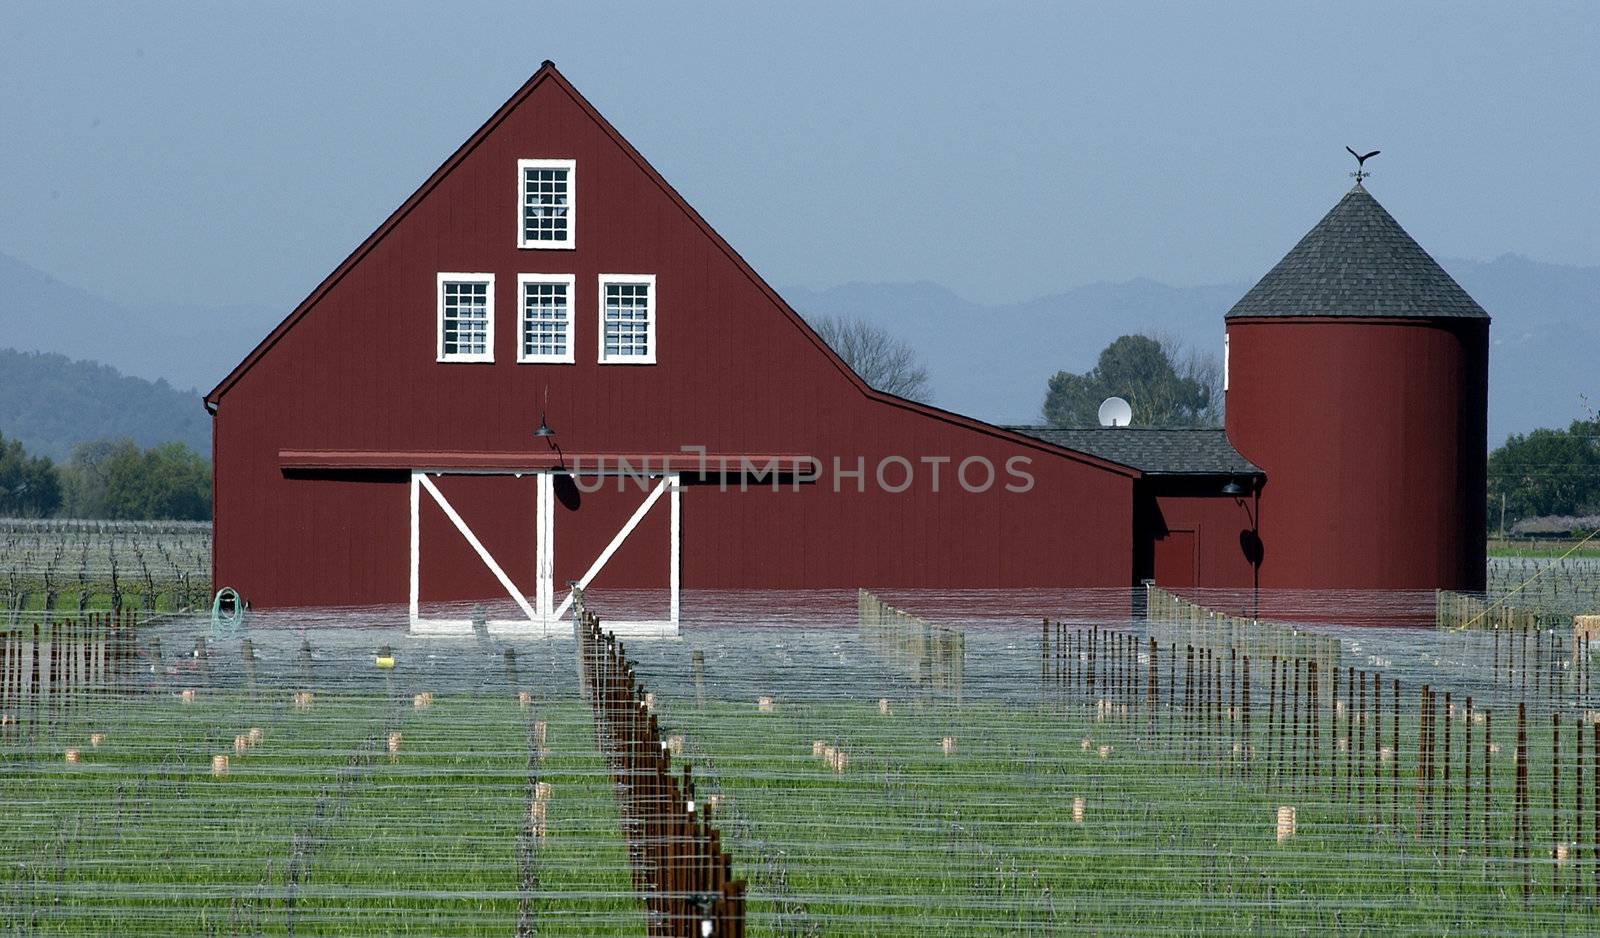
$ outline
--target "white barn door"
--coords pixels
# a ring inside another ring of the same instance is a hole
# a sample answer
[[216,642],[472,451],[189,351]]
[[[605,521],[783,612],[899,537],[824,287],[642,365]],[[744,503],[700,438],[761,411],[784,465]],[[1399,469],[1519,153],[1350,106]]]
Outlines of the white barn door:
[[668,544],[669,572],[668,606],[665,619],[611,623],[616,627],[635,633],[676,632],[681,618],[681,479],[677,473],[661,474],[638,507],[576,582],[558,586],[555,582],[555,531],[556,519],[555,472],[499,473],[495,475],[533,476],[536,480],[532,566],[535,574],[532,593],[524,593],[514,574],[529,567],[527,556],[496,557],[450,500],[439,479],[452,475],[485,475],[490,474],[413,470],[410,477],[409,622],[414,633],[459,633],[473,629],[471,617],[423,614],[422,591],[425,570],[422,513],[425,507],[439,510],[492,576],[519,615],[487,619],[483,625],[492,632],[551,631],[564,635],[565,617],[571,610],[576,590],[586,589],[645,518],[663,500],[670,515]]

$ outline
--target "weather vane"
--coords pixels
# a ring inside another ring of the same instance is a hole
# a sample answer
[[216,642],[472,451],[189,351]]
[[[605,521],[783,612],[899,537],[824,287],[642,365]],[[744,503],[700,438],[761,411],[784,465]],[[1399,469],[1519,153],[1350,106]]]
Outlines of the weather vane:
[[1358,170],[1350,174],[1356,181],[1357,185],[1360,185],[1362,180],[1372,175],[1363,171],[1364,164],[1366,160],[1377,155],[1382,151],[1374,150],[1364,154],[1359,154],[1351,148],[1347,146],[1345,148],[1358,162]]

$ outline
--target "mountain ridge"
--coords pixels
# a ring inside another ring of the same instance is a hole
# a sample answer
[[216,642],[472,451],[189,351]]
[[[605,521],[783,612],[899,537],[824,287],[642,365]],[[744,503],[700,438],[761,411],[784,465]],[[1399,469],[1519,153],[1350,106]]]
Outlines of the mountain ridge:
[[47,456],[59,462],[66,459],[76,444],[104,438],[128,437],[144,448],[179,440],[209,459],[211,426],[197,391],[175,389],[164,380],[153,381],[123,374],[107,364],[84,360],[73,360],[62,354],[0,349],[0,431],[6,438],[19,440],[30,454]]

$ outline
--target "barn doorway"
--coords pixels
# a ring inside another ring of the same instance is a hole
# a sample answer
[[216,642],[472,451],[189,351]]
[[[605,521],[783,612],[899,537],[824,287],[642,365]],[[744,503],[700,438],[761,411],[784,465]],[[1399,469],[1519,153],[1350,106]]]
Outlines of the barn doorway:
[[1200,582],[1199,569],[1199,557],[1200,535],[1198,527],[1183,529],[1169,528],[1164,535],[1154,540],[1153,561],[1155,582],[1161,587],[1169,589],[1193,588]]
[[[415,633],[458,633],[474,631],[565,634],[575,589],[587,589],[607,575],[626,583],[637,567],[652,583],[664,578],[665,596],[658,617],[616,621],[617,628],[636,634],[677,633],[681,607],[681,478],[675,471],[633,476],[627,484],[594,476],[575,478],[566,471],[490,472],[412,470],[410,477],[409,623]],[[646,536],[655,544],[639,543]]]

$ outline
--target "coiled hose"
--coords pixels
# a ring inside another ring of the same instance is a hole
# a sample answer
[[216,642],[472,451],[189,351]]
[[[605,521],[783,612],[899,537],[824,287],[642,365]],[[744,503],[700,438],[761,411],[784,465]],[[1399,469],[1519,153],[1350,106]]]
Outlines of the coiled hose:
[[[211,612],[211,627],[214,634],[230,633],[236,631],[243,622],[246,614],[245,605],[237,591],[230,587],[225,587],[217,591],[213,601]],[[225,602],[229,608],[224,608]]]

